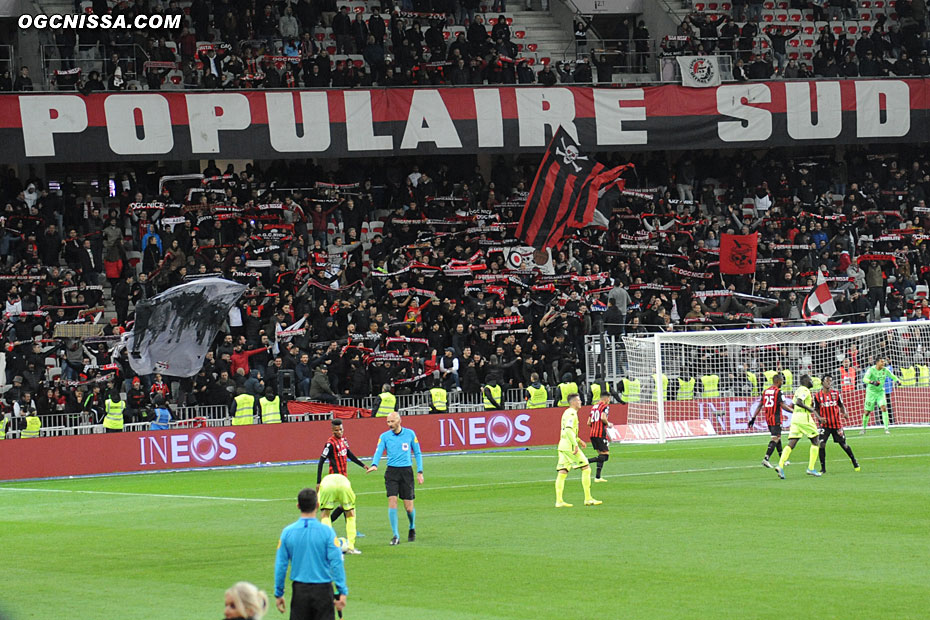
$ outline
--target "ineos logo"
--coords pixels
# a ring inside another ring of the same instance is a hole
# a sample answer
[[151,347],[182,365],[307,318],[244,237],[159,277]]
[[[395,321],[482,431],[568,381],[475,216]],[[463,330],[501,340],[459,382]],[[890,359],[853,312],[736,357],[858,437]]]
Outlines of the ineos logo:
[[236,433],[231,431],[222,432],[217,436],[207,431],[202,431],[192,435],[183,434],[144,436],[140,437],[140,465],[176,464],[193,462],[206,464],[216,460],[229,461],[236,457],[238,451],[234,441]]
[[482,416],[454,419],[440,419],[440,447],[446,447],[458,445],[467,446],[481,446],[489,443],[501,446],[513,443],[526,443],[531,437],[531,430],[527,423],[531,417],[527,414],[520,414],[512,418],[506,414],[500,413],[488,418]]

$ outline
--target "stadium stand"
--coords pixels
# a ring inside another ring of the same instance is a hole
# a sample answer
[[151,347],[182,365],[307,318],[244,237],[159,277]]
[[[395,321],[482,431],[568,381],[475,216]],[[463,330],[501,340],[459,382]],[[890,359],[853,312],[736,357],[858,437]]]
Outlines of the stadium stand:
[[[447,389],[449,410],[482,409],[481,387],[492,377],[500,378],[505,406],[522,406],[532,372],[553,388],[566,374],[583,383],[586,335],[804,324],[802,303],[819,269],[827,274],[835,293],[838,322],[928,319],[930,161],[923,151],[887,154],[877,149],[816,150],[800,161],[769,150],[747,162],[745,153],[685,154],[670,165],[663,154],[636,159],[639,189],[622,198],[606,228],[584,228],[559,250],[534,256],[538,273],[510,259],[511,229],[519,217],[536,162],[498,159],[486,177],[474,163],[397,160],[352,163],[326,170],[308,162],[250,164],[244,169],[207,167],[201,175],[172,177],[126,172],[110,198],[67,180],[19,179],[11,170],[0,183],[5,225],[0,241],[0,294],[4,298],[2,374],[6,412],[37,409],[46,435],[91,428],[102,420],[104,398],[113,389],[123,393],[137,424],[155,392],[166,394],[177,418],[188,424],[225,423],[236,387],[260,396],[269,385],[284,397],[328,403],[292,410],[295,418],[367,415],[387,382],[407,413],[429,413],[431,385]],[[250,286],[212,349],[202,372],[191,379],[155,375],[135,377],[123,352],[112,353],[124,330],[131,327],[135,302],[202,274],[219,274]],[[754,281],[745,276],[710,277],[722,232],[760,232],[760,264]],[[723,288],[755,292],[752,300],[700,293]]]
[[843,78],[889,76],[930,76],[930,65],[927,58],[930,42],[926,29],[926,6],[906,0],[849,0],[827,3],[766,0],[762,2],[694,2],[693,12],[682,21],[675,36],[665,40],[662,47],[666,54],[724,54],[732,56],[735,62],[734,77],[739,81],[750,79],[768,79],[777,76],[789,79],[814,77]]

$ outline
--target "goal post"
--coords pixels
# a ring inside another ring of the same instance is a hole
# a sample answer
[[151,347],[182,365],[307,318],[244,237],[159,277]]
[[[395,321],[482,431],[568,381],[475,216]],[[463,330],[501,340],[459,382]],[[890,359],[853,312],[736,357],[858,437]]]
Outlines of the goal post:
[[[748,423],[756,411],[760,395],[778,372],[784,376],[783,390],[790,399],[804,374],[810,375],[816,393],[828,376],[844,401],[847,413],[846,427],[862,427],[865,399],[864,373],[881,357],[900,382],[887,381],[883,387],[889,420],[891,425],[930,424],[930,321],[823,326],[673,332],[623,337],[617,388],[627,406],[628,439],[663,442],[668,439],[715,435],[730,435],[767,432],[764,417],[759,415],[751,429]],[[881,428],[884,419],[878,408],[870,416],[868,429]],[[783,413],[782,423],[786,430],[790,422],[790,414]]]

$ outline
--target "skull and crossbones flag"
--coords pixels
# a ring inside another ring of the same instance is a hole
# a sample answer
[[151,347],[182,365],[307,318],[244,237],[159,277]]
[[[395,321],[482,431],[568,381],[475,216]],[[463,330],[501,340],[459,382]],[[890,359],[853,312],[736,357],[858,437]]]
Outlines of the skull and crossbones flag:
[[528,245],[541,249],[553,247],[559,245],[568,227],[581,228],[593,220],[602,189],[615,182],[629,165],[608,169],[580,152],[578,144],[561,125],[548,146],[529,193],[515,236]]
[[758,238],[758,234],[740,235],[723,233],[720,237],[720,274],[752,274],[756,271]]

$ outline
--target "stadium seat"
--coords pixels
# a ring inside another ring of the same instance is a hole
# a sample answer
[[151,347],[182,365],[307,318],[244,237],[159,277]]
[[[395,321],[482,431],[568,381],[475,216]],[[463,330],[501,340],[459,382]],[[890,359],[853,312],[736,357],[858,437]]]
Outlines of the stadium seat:
[[764,12],[762,16],[764,22],[769,23],[773,23],[775,20],[775,15],[771,12]]
[[718,9],[718,4],[713,2],[707,4],[707,11],[710,12],[716,12]]
[[798,60],[799,58],[799,53],[794,51],[792,51],[787,54],[787,57],[791,60]]
[[776,5],[778,9],[783,10],[787,10],[790,8],[788,2],[784,0],[779,0]]
[[728,2],[725,2],[720,4],[720,10],[725,13],[730,13],[732,9],[732,5]]
[[774,2],[770,0],[765,0],[763,3],[763,8],[766,10],[774,10],[776,7]]
[[703,3],[696,3],[694,6],[694,10],[702,14],[705,10],[705,4]]
[[787,23],[789,19],[789,15],[787,11],[779,11],[775,13],[775,21],[783,24]]

